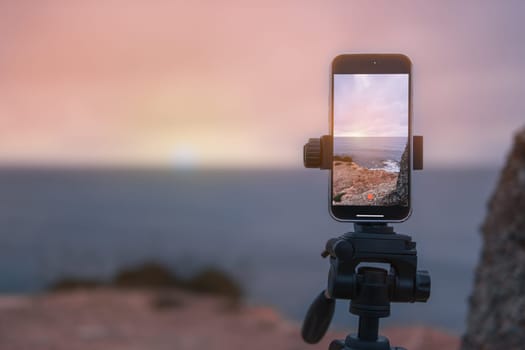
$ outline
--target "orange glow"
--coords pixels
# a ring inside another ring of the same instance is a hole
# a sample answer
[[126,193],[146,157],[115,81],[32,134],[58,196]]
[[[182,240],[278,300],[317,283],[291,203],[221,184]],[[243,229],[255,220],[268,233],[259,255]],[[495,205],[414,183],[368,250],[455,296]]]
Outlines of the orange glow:
[[[124,164],[167,165],[180,163],[182,145],[196,159],[188,163],[206,166],[301,166],[301,148],[306,139],[328,132],[328,68],[332,58],[341,52],[403,52],[414,60],[414,74],[416,132],[425,134],[427,164],[437,163],[493,160],[501,158],[512,131],[521,123],[520,106],[497,118],[492,115],[500,109],[485,105],[493,100],[511,106],[524,81],[513,64],[495,65],[490,57],[491,45],[502,45],[487,27],[487,17],[501,15],[505,20],[498,30],[511,33],[514,19],[506,15],[504,6],[469,7],[469,24],[447,5],[410,3],[406,5],[384,2],[379,12],[373,3],[341,1],[276,1],[247,2],[238,0],[193,2],[64,1],[52,0],[44,2],[1,2],[0,12],[0,163],[77,164]],[[508,42],[508,47],[498,48],[498,57],[521,57],[515,54],[502,55],[521,43]],[[461,59],[474,50],[478,50],[476,65]],[[448,18],[446,29],[437,18]],[[458,25],[469,31],[456,31]]]

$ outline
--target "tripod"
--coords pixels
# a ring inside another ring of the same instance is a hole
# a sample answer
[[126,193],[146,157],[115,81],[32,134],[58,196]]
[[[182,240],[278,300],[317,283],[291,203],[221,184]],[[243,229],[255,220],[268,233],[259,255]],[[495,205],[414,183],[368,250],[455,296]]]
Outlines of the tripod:
[[[345,340],[335,340],[330,343],[329,350],[405,350],[398,347],[391,347],[388,339],[379,335],[379,319],[390,316],[390,302],[426,302],[430,295],[430,277],[427,271],[417,271],[417,259],[416,244],[409,235],[396,234],[392,228],[386,224],[354,224],[354,231],[328,241],[321,256],[330,258],[330,268],[327,288],[319,294],[309,308],[302,327],[302,337],[308,343],[313,344],[320,341],[329,327],[335,308],[335,299],[350,299],[350,313],[359,316],[359,324],[357,334],[349,334]],[[380,267],[364,266],[357,266],[362,263],[382,263],[390,264],[390,271]]]

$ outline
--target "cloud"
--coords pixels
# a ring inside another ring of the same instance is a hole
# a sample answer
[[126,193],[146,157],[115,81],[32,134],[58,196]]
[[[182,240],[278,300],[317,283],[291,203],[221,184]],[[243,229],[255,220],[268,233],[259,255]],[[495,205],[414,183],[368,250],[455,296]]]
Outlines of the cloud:
[[408,74],[402,74],[336,74],[334,78],[334,134],[341,136],[395,137],[408,137]]

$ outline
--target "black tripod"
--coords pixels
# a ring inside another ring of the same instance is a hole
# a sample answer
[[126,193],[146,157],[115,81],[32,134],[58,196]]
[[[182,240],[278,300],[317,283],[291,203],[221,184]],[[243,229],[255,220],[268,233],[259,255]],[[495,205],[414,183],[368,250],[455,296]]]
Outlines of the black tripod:
[[[403,350],[398,347],[391,347],[388,339],[378,335],[379,319],[390,315],[390,302],[426,302],[430,294],[430,277],[427,271],[417,271],[417,258],[416,245],[408,235],[396,234],[392,227],[382,224],[354,224],[355,232],[350,232],[328,241],[321,256],[330,258],[330,268],[327,289],[320,293],[309,308],[302,327],[302,337],[308,343],[314,344],[320,341],[329,327],[335,308],[335,299],[350,299],[350,312],[359,316],[358,334],[349,334],[345,340],[333,340],[328,350]],[[390,271],[379,267],[364,266],[358,267],[362,263],[383,263],[390,264]]]

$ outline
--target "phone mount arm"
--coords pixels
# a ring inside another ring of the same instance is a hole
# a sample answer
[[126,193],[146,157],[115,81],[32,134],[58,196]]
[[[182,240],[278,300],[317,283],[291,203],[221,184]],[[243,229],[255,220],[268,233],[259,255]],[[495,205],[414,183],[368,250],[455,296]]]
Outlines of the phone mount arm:
[[[333,137],[330,135],[324,135],[319,138],[310,138],[303,148],[303,163],[306,168],[317,168],[325,170],[328,170],[332,168],[333,145]],[[412,149],[413,170],[423,170],[423,136],[413,136]]]

